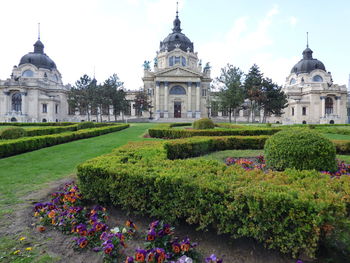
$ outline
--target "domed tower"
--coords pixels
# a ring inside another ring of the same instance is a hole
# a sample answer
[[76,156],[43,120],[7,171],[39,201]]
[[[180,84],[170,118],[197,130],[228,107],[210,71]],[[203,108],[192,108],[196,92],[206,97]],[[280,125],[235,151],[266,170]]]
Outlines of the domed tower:
[[316,123],[346,123],[346,102],[347,98],[345,85],[340,86],[333,83],[333,81],[331,73],[326,71],[326,67],[320,60],[313,58],[313,52],[309,47],[308,40],[307,42],[306,48],[302,53],[302,59],[292,67],[291,71],[285,82],[284,91],[288,98],[288,106],[284,111],[283,122],[287,124],[292,124],[297,123],[301,124]]
[[144,88],[148,93],[153,106],[155,119],[166,118],[198,118],[207,116],[207,101],[209,94],[209,90],[211,79],[210,75],[211,71],[208,62],[202,70],[202,64],[198,57],[197,52],[194,52],[194,47],[193,43],[182,31],[178,10],[177,9],[173,25],[172,32],[161,42],[154,61],[153,70],[151,70],[150,62],[145,60],[144,67]]
[[46,122],[67,121],[68,106],[67,99],[67,88],[63,86],[60,72],[57,69],[55,62],[44,53],[44,44],[40,41],[40,35],[34,45],[34,51],[22,56],[18,65],[13,67],[11,78],[4,81],[0,81],[0,101],[5,102],[0,104],[0,121],[7,122]]

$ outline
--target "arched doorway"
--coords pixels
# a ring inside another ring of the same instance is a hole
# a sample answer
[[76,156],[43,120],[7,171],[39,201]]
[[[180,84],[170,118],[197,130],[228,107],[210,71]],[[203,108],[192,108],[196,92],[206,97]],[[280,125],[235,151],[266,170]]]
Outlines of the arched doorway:
[[330,122],[330,124],[334,124],[334,120],[330,120],[329,124]]
[[179,101],[175,101],[174,104],[174,118],[181,118],[181,102]]
[[302,124],[306,124],[308,123],[304,120],[303,122],[302,120]]
[[48,121],[44,118],[43,120],[42,118],[42,122],[46,122]]
[[17,119],[14,117],[12,117],[10,121],[13,122],[17,122]]

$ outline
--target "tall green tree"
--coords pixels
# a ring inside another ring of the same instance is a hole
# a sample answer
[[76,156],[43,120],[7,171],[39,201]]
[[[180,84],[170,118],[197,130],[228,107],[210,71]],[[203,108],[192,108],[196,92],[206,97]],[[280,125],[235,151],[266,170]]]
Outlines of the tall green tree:
[[260,71],[259,67],[255,64],[254,64],[250,69],[245,79],[244,86],[245,98],[249,100],[249,109],[250,113],[248,119],[248,123],[251,116],[251,122],[255,122],[255,112],[261,108],[261,104],[263,99],[263,93],[262,89],[263,83],[263,75]]
[[113,114],[116,122],[117,116],[122,112],[124,112],[126,108],[128,103],[126,100],[126,94],[123,88],[124,84],[119,78],[116,73],[112,75],[106,80],[105,81],[103,85],[105,94],[106,94],[106,103],[111,103],[108,105],[112,105],[113,109]]
[[282,91],[282,87],[275,83],[270,79],[268,78],[264,78],[263,81],[263,99],[261,103],[261,106],[264,111],[263,123],[264,122],[266,122],[266,117],[271,114],[277,115],[278,116],[284,113],[283,112],[282,110],[288,106],[287,102],[288,102],[286,94]]
[[224,109],[228,111],[229,115],[229,120],[231,123],[231,117],[233,112],[235,122],[236,120],[236,115],[237,109],[239,109],[244,101],[244,88],[242,84],[242,79],[244,74],[239,68],[234,66],[228,63],[227,66],[221,69],[221,73],[217,80],[220,90],[218,94],[220,104],[220,108],[224,110]]
[[142,114],[142,112],[149,111],[151,107],[150,100],[149,102],[148,96],[145,90],[141,89],[141,90],[137,92],[134,102],[134,106],[136,113],[137,116],[141,116]]

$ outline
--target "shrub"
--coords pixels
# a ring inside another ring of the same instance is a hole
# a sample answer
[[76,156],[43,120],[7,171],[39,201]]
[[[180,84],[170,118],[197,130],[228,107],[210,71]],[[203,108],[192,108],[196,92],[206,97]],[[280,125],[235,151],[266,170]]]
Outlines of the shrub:
[[8,127],[10,128],[6,128],[0,131],[0,138],[5,140],[8,139],[16,139],[22,137],[26,135],[26,133],[25,129],[18,127]]
[[78,124],[77,128],[78,130],[83,129],[92,128],[94,127],[94,123],[90,121],[86,121],[88,122],[82,122]]
[[284,253],[291,253],[295,256],[304,252],[310,256],[314,256],[319,244],[323,241],[329,226],[337,230],[341,221],[349,222],[347,206],[350,202],[348,195],[350,187],[350,177],[346,176],[334,180],[316,171],[308,171],[288,170],[284,172],[270,171],[266,173],[260,170],[246,171],[242,167],[232,166],[228,167],[216,161],[200,159],[167,160],[168,154],[163,142],[154,142],[132,143],[115,150],[110,154],[98,157],[79,165],[78,170],[79,186],[83,194],[90,199],[118,206],[170,222],[184,220],[191,224],[196,224],[202,230],[213,226],[219,233],[228,234],[235,238],[249,237],[266,244],[267,247],[277,249]]
[[333,172],[337,169],[335,157],[336,157],[336,151],[332,142],[317,132],[307,129],[294,129],[290,130],[288,129],[271,136],[266,142],[264,148],[266,163],[268,167],[279,170],[283,170],[289,168],[294,168],[300,170],[310,170],[314,169],[320,171],[324,170]]
[[211,129],[215,128],[215,125],[211,119],[207,118],[204,118],[194,121],[193,126],[194,129]]

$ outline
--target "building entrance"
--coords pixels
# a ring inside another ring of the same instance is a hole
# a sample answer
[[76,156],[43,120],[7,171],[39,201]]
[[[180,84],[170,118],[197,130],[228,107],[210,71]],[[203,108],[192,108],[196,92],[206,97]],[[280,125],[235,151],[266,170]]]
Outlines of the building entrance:
[[174,118],[181,118],[181,102],[174,102]]

